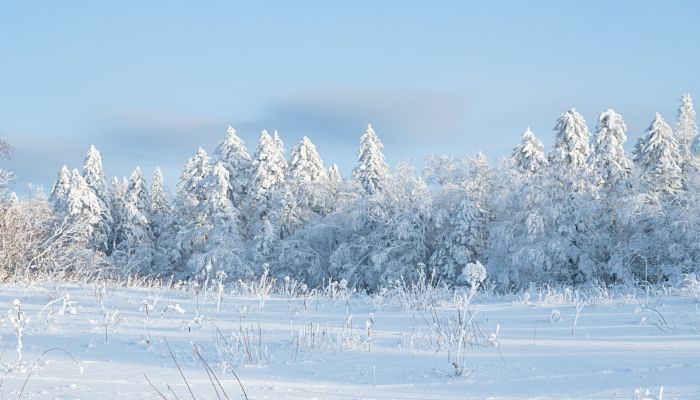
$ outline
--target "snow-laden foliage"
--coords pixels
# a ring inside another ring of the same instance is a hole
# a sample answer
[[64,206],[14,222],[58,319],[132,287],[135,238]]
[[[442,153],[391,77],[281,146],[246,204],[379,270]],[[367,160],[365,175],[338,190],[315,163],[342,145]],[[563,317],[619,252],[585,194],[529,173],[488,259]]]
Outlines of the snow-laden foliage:
[[[0,198],[3,196],[7,188],[10,183],[14,178],[14,174],[9,170],[0,167]],[[10,146],[8,142],[4,138],[0,137],[0,160],[1,160],[9,156],[10,152]]]
[[549,162],[556,165],[557,168],[563,168],[586,169],[588,166],[588,159],[590,152],[590,134],[585,121],[582,115],[572,108],[560,116],[554,128],[555,132],[555,142],[553,150],[549,153]]
[[681,98],[681,103],[679,107],[677,120],[674,133],[678,146],[678,151],[683,165],[688,164],[691,160],[693,149],[693,145],[698,135],[698,129],[696,121],[696,113],[691,96],[688,94],[683,94]]
[[663,119],[658,112],[646,132],[638,141],[635,148],[634,161],[638,165],[642,179],[648,184],[651,190],[671,194],[678,192],[682,187],[682,170],[680,165],[681,161],[677,142],[670,127]]
[[608,109],[600,114],[593,145],[593,165],[599,185],[608,188],[614,187],[616,185],[630,174],[632,168],[631,163],[624,150],[623,146],[627,138],[626,135],[627,128],[621,116],[611,109]]
[[92,222],[91,242],[96,250],[107,252],[111,250],[109,246],[109,239],[111,235],[113,221],[109,205],[110,203],[109,193],[102,165],[101,153],[93,146],[91,146],[86,156],[83,167],[82,176],[88,188],[94,195],[98,203],[97,207],[90,208],[96,214],[90,218]]
[[[84,174],[62,167],[51,193],[50,229],[69,231],[75,245],[59,257],[109,257],[109,267],[101,260],[92,268],[98,271],[209,280],[225,275],[229,279],[248,278],[267,273],[299,280],[310,286],[323,286],[342,279],[352,288],[381,292],[382,288],[410,287],[417,282],[451,286],[470,285],[463,273],[467,265],[483,264],[487,275],[481,287],[499,291],[519,290],[533,285],[583,285],[592,281],[610,285],[622,282],[678,283],[689,273],[697,273],[700,262],[700,194],[700,172],[694,158],[684,161],[673,131],[658,115],[635,146],[633,164],[623,148],[628,131],[621,116],[609,108],[600,114],[592,142],[583,116],[572,109],[562,114],[556,122],[554,144],[547,157],[543,145],[528,128],[510,156],[490,165],[483,153],[472,157],[430,156],[420,175],[410,163],[400,163],[391,170],[385,162],[381,142],[370,125],[361,138],[357,164],[350,180],[343,180],[336,165],[326,168],[310,139],[304,138],[291,149],[287,160],[281,136],[262,132],[252,159],[232,128],[218,146],[211,161],[203,148],[186,162],[173,197],[169,196],[160,170],[155,173],[149,189],[139,169],[127,180],[117,178],[105,194],[101,188],[101,161],[96,150],[90,149]],[[696,123],[689,97],[683,99],[677,131],[685,129],[684,139],[694,135]],[[94,232],[109,214],[112,219],[106,246],[96,246]],[[7,210],[25,206],[29,200],[13,196],[0,201]],[[2,268],[13,269],[7,261]]]
[[227,130],[227,135],[219,144],[214,153],[214,159],[222,164],[227,170],[229,174],[229,180],[231,187],[229,197],[235,206],[240,206],[246,197],[252,166],[252,161],[243,141],[236,134],[236,130],[229,126]]
[[373,194],[382,190],[389,175],[389,169],[385,161],[385,158],[382,152],[383,145],[370,124],[367,129],[360,139],[360,147],[358,151],[358,162],[356,167],[353,171],[353,177],[359,182],[366,194]]
[[548,164],[544,151],[544,146],[541,142],[528,127],[522,135],[522,141],[514,149],[511,156],[512,163],[515,168],[523,172],[531,174],[535,173]]
[[118,208],[119,212],[118,222],[115,226],[115,243],[111,258],[117,267],[126,273],[138,273],[149,274],[153,272],[152,268],[154,248],[152,226],[150,219],[151,200],[141,168],[137,167],[129,178],[126,189],[117,182],[114,198],[120,203]]

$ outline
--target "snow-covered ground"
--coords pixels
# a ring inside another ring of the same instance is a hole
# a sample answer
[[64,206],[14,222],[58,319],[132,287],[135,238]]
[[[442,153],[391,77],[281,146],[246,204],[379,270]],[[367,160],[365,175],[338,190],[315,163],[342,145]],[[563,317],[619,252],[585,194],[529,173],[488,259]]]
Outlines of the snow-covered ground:
[[[0,388],[3,398],[53,399],[162,399],[146,378],[168,399],[190,399],[190,388],[197,399],[245,398],[231,370],[237,374],[250,399],[636,399],[635,389],[648,389],[655,399],[663,385],[663,399],[700,399],[700,309],[695,297],[669,293],[663,294],[587,298],[567,292],[500,298],[478,294],[467,309],[447,297],[422,311],[403,308],[397,296],[371,297],[339,293],[304,300],[304,296],[273,295],[263,303],[256,296],[227,292],[220,298],[216,289],[197,295],[193,291],[84,286],[43,286],[28,288],[5,285],[0,292],[0,306],[7,311],[0,327],[4,376]],[[18,366],[16,326],[23,324],[21,361]],[[226,393],[213,391],[217,378]],[[174,361],[178,363],[190,387],[186,385]],[[212,381],[199,355],[208,363]],[[19,311],[12,303],[19,298]],[[18,310],[25,319],[17,320]]]

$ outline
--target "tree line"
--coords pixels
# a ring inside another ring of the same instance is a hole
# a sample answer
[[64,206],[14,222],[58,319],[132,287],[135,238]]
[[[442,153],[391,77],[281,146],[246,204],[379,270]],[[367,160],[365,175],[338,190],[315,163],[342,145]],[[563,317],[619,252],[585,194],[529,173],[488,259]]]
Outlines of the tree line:
[[[482,152],[472,157],[430,156],[421,172],[405,161],[390,169],[385,160],[381,140],[370,125],[361,136],[356,166],[348,180],[342,178],[335,163],[327,168],[313,143],[306,136],[287,153],[280,135],[263,131],[252,155],[232,127],[210,156],[202,147],[185,163],[174,194],[169,194],[159,168],[148,183],[139,167],[127,178],[106,180],[99,151],[90,147],[81,170],[62,167],[48,199],[38,194],[21,199],[12,194],[2,196],[0,264],[4,280],[40,273],[164,276],[204,279],[225,274],[229,279],[249,279],[267,270],[279,276],[291,276],[316,286],[330,279],[346,279],[351,285],[370,290],[427,275],[453,285],[464,284],[463,267],[477,260],[486,266],[489,286],[501,291],[515,290],[533,284],[580,284],[594,281],[606,284],[637,282],[676,282],[686,274],[695,273],[700,265],[700,140],[691,96],[683,94],[674,128],[657,113],[629,156],[623,148],[628,130],[622,117],[611,108],[600,113],[593,134],[582,115],[572,108],[556,119],[554,144],[549,154],[529,127],[509,156],[490,166]],[[0,169],[0,190],[6,192],[13,174]],[[0,140],[0,156],[9,153],[7,142]]]

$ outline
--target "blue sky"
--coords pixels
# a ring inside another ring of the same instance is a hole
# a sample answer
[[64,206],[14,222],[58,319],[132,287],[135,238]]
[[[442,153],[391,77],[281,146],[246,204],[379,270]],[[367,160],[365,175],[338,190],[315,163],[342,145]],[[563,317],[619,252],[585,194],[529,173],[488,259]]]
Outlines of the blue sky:
[[305,135],[313,139],[326,163],[337,162],[347,177],[354,164],[359,136],[370,121],[384,142],[389,163],[410,159],[419,163],[428,153],[466,155],[483,151],[492,159],[508,154],[528,125],[550,148],[554,120],[571,106],[583,113],[593,131],[598,113],[611,106],[625,117],[632,142],[642,133],[657,111],[672,123],[681,93],[700,94],[699,2],[591,1],[423,1],[214,2],[142,1],[22,1],[0,5],[0,134],[15,145],[13,158],[5,163],[20,176],[15,190],[30,181],[50,187],[60,166],[79,167],[90,143],[102,151],[107,176],[128,175],[137,164],[150,173],[157,164],[163,168],[169,183],[174,184],[185,160],[200,146],[212,151],[231,123],[253,152],[260,129],[278,129],[288,148]]

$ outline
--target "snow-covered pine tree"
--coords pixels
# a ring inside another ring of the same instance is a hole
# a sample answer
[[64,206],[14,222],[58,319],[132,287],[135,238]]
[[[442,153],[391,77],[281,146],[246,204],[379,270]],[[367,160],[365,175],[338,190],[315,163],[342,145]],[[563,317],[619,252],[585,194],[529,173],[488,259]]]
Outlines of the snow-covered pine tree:
[[651,123],[644,135],[639,140],[635,148],[634,161],[639,167],[642,179],[648,184],[651,191],[669,194],[677,193],[682,187],[682,171],[680,165],[681,160],[676,140],[670,127],[657,112],[655,118]]
[[56,180],[53,186],[49,200],[57,216],[61,218],[68,216],[67,204],[68,194],[70,190],[70,173],[67,166],[63,165],[59,172]]
[[187,161],[179,179],[176,196],[176,221],[172,222],[171,229],[175,230],[176,240],[176,247],[179,251],[181,256],[179,265],[175,266],[176,273],[191,273],[185,269],[193,253],[202,253],[202,248],[205,244],[208,227],[211,222],[207,220],[207,215],[203,212],[208,199],[207,180],[212,170],[208,155],[204,149],[199,148],[196,154]]
[[544,147],[542,143],[528,127],[522,135],[522,141],[514,149],[512,153],[511,158],[513,165],[519,171],[529,174],[533,174],[539,171],[540,169],[548,164],[544,151]]
[[674,133],[678,146],[678,151],[681,161],[681,166],[685,171],[686,165],[690,164],[692,160],[692,148],[695,140],[698,134],[698,129],[696,119],[696,114],[690,94],[683,94],[681,98],[681,103],[679,107],[677,120]]
[[328,178],[331,183],[336,186],[342,182],[342,178],[340,174],[339,169],[336,163],[333,163],[329,168],[327,174],[328,174]]
[[[285,182],[285,168],[280,162],[280,152],[278,146],[266,131],[262,131],[257,146],[253,161],[253,172],[251,177],[250,190],[249,195],[254,204],[256,203],[263,202],[265,206],[269,206],[275,191]],[[269,210],[259,209],[255,214],[260,215],[269,212]]]
[[600,114],[593,145],[593,165],[596,175],[598,184],[603,187],[608,188],[613,187],[630,174],[632,166],[631,162],[627,156],[623,147],[626,138],[626,125],[621,116],[612,109],[608,109]]
[[150,190],[149,213],[149,218],[151,225],[151,230],[155,240],[160,235],[164,228],[166,219],[169,215],[171,211],[169,202],[164,183],[164,178],[160,168],[157,167],[154,172],[151,183]]
[[101,201],[97,197],[92,189],[77,169],[75,169],[71,172],[70,181],[70,188],[67,194],[66,210],[71,223],[86,224],[85,238],[91,239],[96,237],[95,231],[96,227],[100,227],[101,218],[103,214]]
[[151,270],[154,250],[150,222],[148,218],[150,206],[150,200],[146,184],[141,170],[138,166],[129,178],[128,185],[125,195],[124,207],[122,211],[119,230],[122,239],[112,253],[112,258],[115,264],[119,266],[124,274],[136,272],[143,274],[153,274]]
[[110,191],[110,196],[111,202],[110,207],[112,211],[113,223],[113,229],[110,241],[112,250],[121,246],[121,242],[125,240],[125,235],[122,229],[126,215],[126,195],[129,185],[127,178],[125,177],[121,178],[113,177],[111,182]]
[[315,215],[323,215],[330,211],[332,204],[332,188],[322,160],[314,145],[306,136],[301,141],[293,147],[290,153],[287,180],[287,187],[281,218],[282,234],[283,238],[289,235]]
[[382,152],[383,145],[370,124],[369,123],[367,129],[361,137],[360,142],[360,147],[358,151],[358,163],[356,167],[353,171],[353,177],[361,186],[366,194],[374,194],[381,191],[389,174],[389,170]]
[[308,182],[316,182],[326,178],[326,171],[321,158],[314,144],[305,135],[300,142],[291,149],[288,166],[288,180],[297,184]]
[[[252,239],[254,243],[266,242],[279,236],[280,229],[278,225],[284,198],[286,194],[285,180],[286,170],[286,163],[284,157],[284,149],[281,139],[276,133],[274,139],[266,131],[262,131],[258,142],[253,160],[253,167],[246,210],[248,225],[245,232],[245,237]],[[256,245],[256,251],[265,249],[264,255],[257,253],[256,258],[257,262],[270,256],[269,247]]]
[[220,271],[225,272],[229,278],[248,278],[253,274],[242,257],[243,251],[242,241],[239,234],[236,211],[229,197],[231,187],[228,170],[222,162],[217,162],[210,173],[202,182],[207,193],[206,200],[200,204],[198,212],[206,223],[201,226],[205,239],[201,246],[195,248],[188,261],[188,271],[201,278],[212,278]]
[[274,161],[277,164],[278,168],[282,170],[286,176],[286,170],[287,166],[285,145],[277,131],[275,130],[273,134],[273,143],[276,150]]
[[588,159],[590,152],[590,134],[585,121],[582,115],[572,108],[560,116],[554,128],[556,134],[554,147],[549,156],[549,162],[556,168],[569,169],[573,168],[584,172],[588,167]]
[[99,151],[93,146],[91,146],[85,158],[82,175],[87,185],[93,192],[99,204],[99,214],[90,219],[94,221],[93,225],[91,241],[95,249],[103,252],[107,254],[111,252],[109,241],[113,227],[113,221],[109,205],[111,203],[103,169],[101,156]]
[[197,207],[198,204],[206,199],[206,194],[203,186],[201,183],[211,172],[211,167],[208,156],[205,150],[200,147],[195,155],[188,159],[178,182],[177,188],[178,200],[182,203],[177,206],[191,209]]
[[217,147],[214,153],[214,160],[222,163],[229,173],[229,179],[231,186],[229,197],[235,207],[240,207],[246,196],[252,168],[252,161],[243,141],[236,135],[236,131],[230,126],[228,126],[226,137]]

